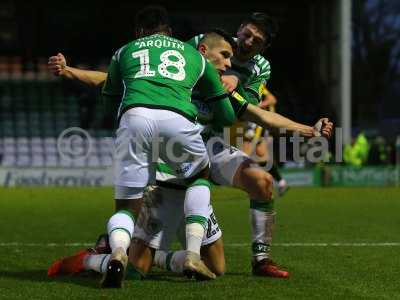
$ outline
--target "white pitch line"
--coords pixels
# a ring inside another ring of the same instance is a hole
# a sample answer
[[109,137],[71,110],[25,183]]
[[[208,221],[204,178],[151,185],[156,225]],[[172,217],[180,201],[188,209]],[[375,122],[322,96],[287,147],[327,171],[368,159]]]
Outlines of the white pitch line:
[[0,243],[0,247],[89,247],[94,245],[94,243],[81,243],[77,242],[69,243],[26,243],[14,242],[10,242],[8,243]]
[[[307,243],[294,242],[290,243],[273,243],[273,246],[284,247],[400,247],[400,242],[367,242],[351,243],[347,242],[339,243]],[[0,242],[0,247],[90,247],[94,245],[94,243],[85,242],[55,243],[31,243],[9,242]],[[230,243],[224,245],[227,247],[247,247],[251,245],[248,243]]]
[[[400,242],[383,242],[379,243],[375,242],[350,243],[346,242],[340,243],[306,243],[294,242],[292,243],[275,243],[271,244],[274,246],[287,247],[396,247],[400,246]],[[249,246],[249,244],[245,243],[231,243],[224,246],[234,247],[238,247]]]

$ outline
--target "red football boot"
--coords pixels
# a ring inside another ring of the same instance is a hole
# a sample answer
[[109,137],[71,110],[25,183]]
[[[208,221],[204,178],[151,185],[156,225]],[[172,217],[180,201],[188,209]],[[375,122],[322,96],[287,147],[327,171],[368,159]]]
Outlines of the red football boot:
[[83,262],[85,257],[92,254],[96,254],[94,249],[84,249],[71,256],[60,259],[56,261],[49,267],[48,272],[48,277],[53,277],[59,275],[66,275],[79,273],[85,270]]
[[252,263],[252,271],[253,275],[258,276],[263,276],[279,278],[288,278],[289,276],[289,272],[282,270],[270,259],[264,259],[260,261]]

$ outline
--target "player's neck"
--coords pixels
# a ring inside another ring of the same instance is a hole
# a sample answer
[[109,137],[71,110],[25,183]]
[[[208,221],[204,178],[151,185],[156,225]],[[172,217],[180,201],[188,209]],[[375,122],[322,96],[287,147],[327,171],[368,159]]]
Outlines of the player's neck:
[[170,36],[170,33],[168,32],[162,31],[157,32],[153,33],[156,34]]
[[141,38],[143,38],[147,36],[158,35],[172,36],[171,35],[171,33],[166,31],[155,31],[153,32],[142,32],[136,37]]

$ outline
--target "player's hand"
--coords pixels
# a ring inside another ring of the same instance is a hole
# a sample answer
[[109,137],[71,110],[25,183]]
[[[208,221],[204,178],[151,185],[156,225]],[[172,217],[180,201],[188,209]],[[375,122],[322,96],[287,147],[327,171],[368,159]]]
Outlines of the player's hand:
[[221,81],[223,86],[229,93],[233,92],[236,88],[239,82],[239,80],[237,76],[233,75],[222,75],[221,77]]
[[277,102],[277,101],[276,97],[271,94],[269,94],[257,105],[262,109],[267,109],[271,107],[276,106]]
[[321,118],[314,126],[314,136],[321,136],[321,135],[327,138],[330,138],[332,134],[333,128],[333,123],[328,120],[330,119],[326,118]]
[[56,76],[61,76],[63,72],[67,66],[67,63],[65,58],[63,54],[61,53],[59,53],[55,56],[51,56],[48,61],[48,67],[51,72]]

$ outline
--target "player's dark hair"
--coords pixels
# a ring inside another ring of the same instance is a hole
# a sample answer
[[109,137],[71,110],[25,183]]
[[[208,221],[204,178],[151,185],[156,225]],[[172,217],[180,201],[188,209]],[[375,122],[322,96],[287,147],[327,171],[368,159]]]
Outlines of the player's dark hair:
[[242,25],[251,24],[255,25],[257,28],[263,32],[266,38],[265,46],[268,47],[270,46],[273,40],[276,36],[278,32],[278,24],[273,18],[266,14],[261,12],[254,12],[242,21]]
[[208,30],[205,34],[206,37],[208,33],[209,34],[216,34],[220,36],[227,42],[231,45],[232,49],[235,50],[237,46],[237,44],[234,40],[230,34],[229,34],[224,30],[220,28],[214,28],[210,30]]
[[135,19],[135,32],[137,37],[149,35],[161,32],[163,33],[170,34],[170,30],[171,31],[169,18],[167,10],[163,7],[158,5],[151,5],[145,7],[137,12]]

